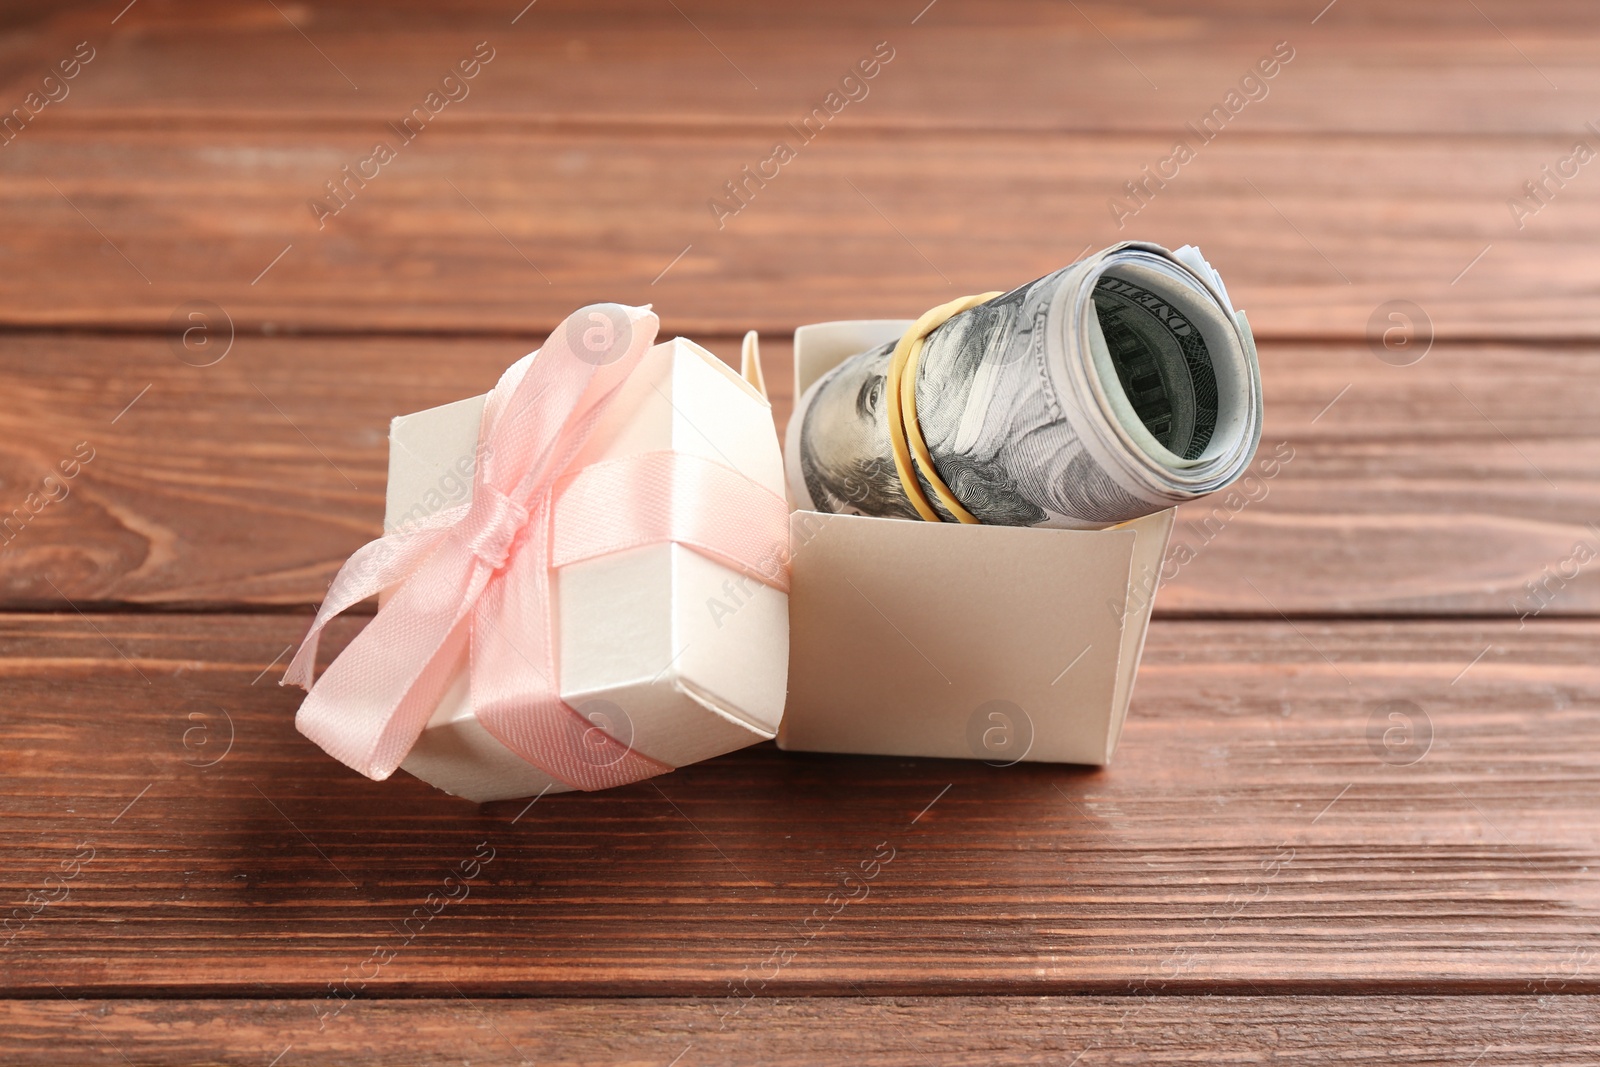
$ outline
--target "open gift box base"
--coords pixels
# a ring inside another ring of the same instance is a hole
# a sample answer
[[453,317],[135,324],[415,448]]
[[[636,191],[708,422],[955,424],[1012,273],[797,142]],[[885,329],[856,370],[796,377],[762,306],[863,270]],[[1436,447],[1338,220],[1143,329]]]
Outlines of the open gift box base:
[[[791,516],[790,685],[777,743],[784,749],[903,756],[976,758],[1003,765],[1023,760],[1104,765],[1111,759],[1129,702],[1173,518],[1171,509],[1100,531],[933,523],[796,510]],[[870,320],[808,325],[795,332],[795,397],[848,357],[899,338],[910,321]]]

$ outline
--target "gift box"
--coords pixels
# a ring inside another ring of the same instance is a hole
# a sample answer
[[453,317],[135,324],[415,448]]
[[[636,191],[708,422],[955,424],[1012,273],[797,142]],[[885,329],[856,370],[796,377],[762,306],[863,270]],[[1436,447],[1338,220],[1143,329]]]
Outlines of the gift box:
[[[775,736],[786,689],[788,620],[785,547],[782,541],[783,473],[774,424],[765,397],[704,348],[680,338],[649,348],[623,382],[567,469],[574,472],[604,471],[608,463],[671,454],[708,470],[731,471],[764,490],[777,510],[778,541],[760,556],[737,564],[674,540],[660,540],[563,563],[562,532],[565,481],[555,489],[548,613],[555,646],[560,700],[589,726],[596,762],[638,755],[671,769]],[[393,419],[384,535],[390,539],[437,521],[435,515],[472,506],[477,467],[493,459],[481,437],[486,395]],[[399,767],[445,791],[477,802],[534,796],[576,788],[517,754],[481,721],[466,661],[457,664],[447,687]],[[625,520],[630,501],[599,494],[586,520],[608,531]],[[694,527],[696,497],[665,502],[675,521]],[[514,650],[521,637],[513,631],[504,636]],[[380,616],[394,592],[389,589],[381,600]],[[618,784],[602,779],[579,788]]]
[[[326,673],[355,658],[322,700],[326,675],[303,704],[296,725],[337,758],[376,779],[399,767],[445,791],[479,802],[618,785],[774,737],[786,750],[1103,764],[1111,759],[1129,701],[1174,513],[1165,511],[1100,531],[950,524],[792,510],[754,334],[747,336],[742,375],[684,338],[649,347],[614,339],[585,354],[583,314],[600,317],[605,335],[655,332],[649,312],[604,304],[567,320],[539,352],[511,368],[491,393],[393,419],[384,537],[355,554],[342,570],[285,680],[310,685],[318,633],[331,617],[378,591],[380,614]],[[795,335],[795,396],[845,358],[900,336],[909,322],[877,320],[803,326]],[[593,382],[569,371],[592,360]],[[517,453],[509,473],[497,447]],[[558,385],[563,399],[537,406]]]
[[[1102,530],[1071,530],[924,522],[796,510],[791,516],[790,660],[788,697],[777,741],[783,749],[884,755],[976,758],[1003,765],[1023,760],[1104,765],[1111,759],[1128,706],[1173,518],[1171,509]],[[911,321],[871,320],[815,324],[795,331],[794,397],[846,358],[901,337]]]

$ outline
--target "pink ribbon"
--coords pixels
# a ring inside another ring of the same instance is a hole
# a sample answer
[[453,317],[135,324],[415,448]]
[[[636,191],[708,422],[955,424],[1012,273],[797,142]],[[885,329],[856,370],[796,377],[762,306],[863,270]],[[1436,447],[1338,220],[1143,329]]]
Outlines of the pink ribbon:
[[[364,545],[343,565],[282,682],[309,689],[296,717],[297,728],[335,758],[372,779],[385,779],[402,763],[460,668],[468,669],[472,705],[480,723],[512,751],[558,780],[584,791],[613,787],[673,769],[610,736],[561,700],[557,675],[558,648],[552,589],[554,568],[643,545],[673,541],[787,592],[787,506],[780,496],[720,463],[677,452],[642,453],[569,470],[605,410],[648,350],[660,323],[649,309],[598,304],[569,316],[538,351],[509,367],[486,400],[479,437],[481,453],[470,501]],[[317,642],[331,618],[382,590],[391,590],[375,618],[313,684]]]

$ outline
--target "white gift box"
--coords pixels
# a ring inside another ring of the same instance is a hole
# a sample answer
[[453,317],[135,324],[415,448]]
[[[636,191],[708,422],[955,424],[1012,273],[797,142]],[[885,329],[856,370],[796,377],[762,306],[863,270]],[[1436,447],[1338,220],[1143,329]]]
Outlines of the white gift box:
[[[1105,530],[1068,530],[921,522],[797,510],[791,515],[790,686],[777,744],[784,749],[885,755],[977,758],[1002,765],[1024,760],[1104,765],[1111,759],[1129,702],[1174,513],[1167,510]],[[847,358],[900,337],[911,321],[873,320],[816,324],[795,331],[795,399],[817,379]]]
[[[679,544],[663,542],[561,567],[552,582],[559,647],[559,688],[564,702],[622,744],[675,768],[774,737],[784,704],[788,654],[788,606],[785,594]],[[764,397],[707,350],[682,338],[653,346],[612,404],[572,468],[632,454],[670,449],[723,463],[781,496],[785,493],[781,456],[769,405]],[[385,532],[470,499],[484,395],[393,419]],[[401,766],[439,789],[479,802],[565,791],[570,788],[512,753],[477,721],[463,668]]]

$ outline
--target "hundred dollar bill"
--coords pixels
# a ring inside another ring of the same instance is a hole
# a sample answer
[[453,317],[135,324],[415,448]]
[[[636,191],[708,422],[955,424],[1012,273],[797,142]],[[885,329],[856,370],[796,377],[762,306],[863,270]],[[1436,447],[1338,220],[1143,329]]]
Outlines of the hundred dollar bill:
[[[1149,514],[1221,489],[1246,471],[1261,434],[1261,390],[1255,345],[1245,315],[1234,310],[1219,276],[1192,246],[1173,252],[1152,243],[1121,243],[956,315],[929,334],[915,378],[916,416],[937,472],[956,499],[983,524],[1095,529]],[[893,343],[850,357],[811,385],[797,403],[785,447],[788,482],[799,506],[818,511],[919,518],[901,483],[891,453],[886,380]],[[954,521],[920,475],[926,493],[944,519]]]

